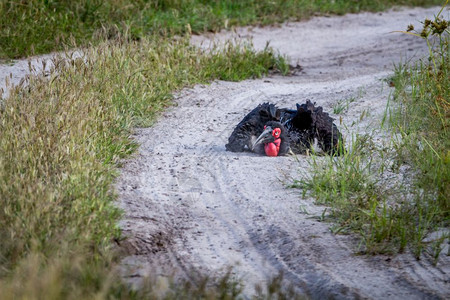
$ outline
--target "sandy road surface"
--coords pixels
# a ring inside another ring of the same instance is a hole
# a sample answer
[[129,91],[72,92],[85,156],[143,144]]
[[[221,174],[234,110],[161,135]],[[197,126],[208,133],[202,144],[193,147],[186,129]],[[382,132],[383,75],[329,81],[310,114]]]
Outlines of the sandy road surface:
[[328,111],[340,100],[352,97],[357,99],[343,115],[340,127],[345,135],[376,131],[376,138],[380,139],[389,134],[378,129],[391,89],[384,80],[392,73],[394,63],[411,58],[418,59],[426,53],[423,40],[390,31],[405,29],[407,25],[432,16],[439,9],[410,9],[377,14],[348,15],[341,17],[318,17],[306,22],[286,24],[277,28],[240,29],[234,34],[228,33],[207,37],[194,37],[193,42],[207,47],[211,38],[222,40],[238,35],[241,39],[251,37],[256,48],[261,49],[270,41],[270,45],[303,67],[303,71],[292,77],[273,77],[236,83],[218,82],[182,91],[176,98],[177,106],[167,111],[152,128],[137,129],[134,138],[141,144],[138,155],[125,163],[122,174],[117,183],[121,206],[126,213],[121,225],[129,239],[125,244],[131,255],[124,259],[125,277],[136,284],[144,276],[155,272],[164,277],[176,272],[188,276],[192,267],[210,274],[222,274],[228,265],[233,265],[235,275],[247,284],[246,294],[251,296],[253,284],[263,284],[280,271],[284,271],[286,283],[294,285],[298,290],[316,299],[333,298],[421,299],[450,297],[449,277],[450,261],[448,256],[442,256],[439,267],[432,267],[428,260],[417,261],[407,254],[389,258],[384,256],[368,257],[354,255],[357,246],[353,237],[334,235],[329,230],[330,224],[319,222],[311,216],[320,215],[324,207],[316,206],[313,199],[302,199],[299,191],[286,189],[284,184],[289,178],[307,172],[308,156],[270,158],[247,153],[227,153],[224,146],[230,133],[243,116],[259,103],[270,100],[280,106],[295,107],[295,103],[310,99]]

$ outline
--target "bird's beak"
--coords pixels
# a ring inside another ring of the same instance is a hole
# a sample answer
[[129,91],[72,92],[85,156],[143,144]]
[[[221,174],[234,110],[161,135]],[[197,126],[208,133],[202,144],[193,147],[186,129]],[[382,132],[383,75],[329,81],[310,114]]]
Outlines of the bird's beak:
[[266,127],[266,128],[256,140],[253,145],[252,148],[253,151],[257,145],[262,143],[273,142],[274,139],[272,135],[273,129],[269,126]]

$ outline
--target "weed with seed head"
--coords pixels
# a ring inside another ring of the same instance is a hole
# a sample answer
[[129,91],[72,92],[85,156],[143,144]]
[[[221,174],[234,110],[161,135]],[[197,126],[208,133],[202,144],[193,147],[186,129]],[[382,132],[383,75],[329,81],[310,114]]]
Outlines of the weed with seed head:
[[424,20],[422,30],[418,33],[411,27],[408,33],[423,38],[429,47],[429,58],[410,66],[397,66],[394,79],[396,88],[394,98],[396,102],[390,117],[391,125],[402,137],[396,141],[397,157],[415,169],[416,199],[418,210],[422,216],[419,223],[427,225],[427,223],[434,224],[448,225],[448,218],[450,214],[450,151],[449,117],[450,113],[449,38],[448,21],[443,18],[442,13],[448,1],[433,21],[429,20]]

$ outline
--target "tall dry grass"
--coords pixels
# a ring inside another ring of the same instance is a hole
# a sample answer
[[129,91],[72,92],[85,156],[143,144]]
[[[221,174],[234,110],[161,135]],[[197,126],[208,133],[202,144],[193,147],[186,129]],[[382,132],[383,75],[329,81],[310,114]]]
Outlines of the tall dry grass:
[[286,72],[288,68],[283,58],[268,49],[257,53],[248,45],[229,45],[222,50],[204,51],[190,45],[188,39],[143,39],[139,42],[129,42],[128,38],[120,38],[112,42],[103,42],[97,47],[84,49],[76,55],[55,57],[50,75],[28,78],[25,84],[13,90],[8,98],[4,99],[0,113],[0,287],[2,299],[33,298],[93,298],[116,297],[128,292],[114,276],[114,241],[121,238],[117,222],[121,213],[114,205],[115,195],[112,186],[120,159],[132,153],[136,146],[129,136],[133,127],[152,124],[162,110],[172,104],[172,92],[187,86],[216,79],[233,80],[264,76],[270,68]]

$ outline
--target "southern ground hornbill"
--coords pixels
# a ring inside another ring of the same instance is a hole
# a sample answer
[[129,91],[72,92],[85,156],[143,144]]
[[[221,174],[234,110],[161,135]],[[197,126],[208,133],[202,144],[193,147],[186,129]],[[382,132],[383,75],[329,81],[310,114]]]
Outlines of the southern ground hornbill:
[[311,101],[307,100],[304,104],[297,104],[297,109],[277,108],[274,104],[264,103],[259,105],[248,114],[244,118],[236,127],[229,138],[225,149],[232,152],[251,151],[264,155],[271,156],[278,156],[287,154],[289,150],[297,154],[304,154],[309,149],[316,138],[319,145],[323,151],[329,154],[339,154],[342,148],[342,137],[333,120],[320,106],[316,107]]

